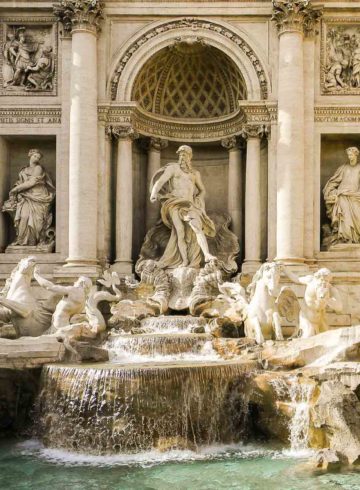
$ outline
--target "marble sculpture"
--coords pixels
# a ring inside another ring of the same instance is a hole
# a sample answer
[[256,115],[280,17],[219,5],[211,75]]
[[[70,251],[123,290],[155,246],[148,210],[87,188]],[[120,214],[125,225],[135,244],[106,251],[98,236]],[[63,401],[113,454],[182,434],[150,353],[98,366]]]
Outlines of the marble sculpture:
[[346,151],[348,162],[339,167],[333,176],[327,182],[323,190],[327,214],[331,222],[331,244],[344,243],[360,244],[360,164],[358,163],[359,151],[358,147],[349,147]]
[[10,191],[9,198],[2,206],[2,211],[12,214],[16,234],[16,238],[11,246],[25,247],[30,246],[36,248],[38,251],[51,252],[54,247],[55,229],[52,227],[53,217],[51,209],[55,198],[56,189],[49,175],[45,169],[40,163],[43,156],[40,150],[36,149],[31,149],[28,154],[29,158],[29,165],[23,168],[19,173],[18,180],[14,185]]

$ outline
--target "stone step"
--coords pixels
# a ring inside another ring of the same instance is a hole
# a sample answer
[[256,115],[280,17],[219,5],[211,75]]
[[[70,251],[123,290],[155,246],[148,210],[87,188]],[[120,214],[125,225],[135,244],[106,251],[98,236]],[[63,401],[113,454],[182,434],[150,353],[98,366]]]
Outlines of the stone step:
[[23,337],[14,340],[4,339],[0,339],[0,368],[15,369],[22,369],[39,367],[50,362],[56,362],[62,359],[64,352],[64,348],[63,344],[58,342],[54,336],[42,336],[40,337]]

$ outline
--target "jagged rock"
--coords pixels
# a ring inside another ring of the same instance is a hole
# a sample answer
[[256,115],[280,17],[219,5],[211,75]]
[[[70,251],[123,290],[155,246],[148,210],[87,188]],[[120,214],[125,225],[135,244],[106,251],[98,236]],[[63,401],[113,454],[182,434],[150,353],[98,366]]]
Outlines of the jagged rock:
[[332,471],[340,469],[341,465],[341,461],[337,452],[329,449],[323,449],[318,451],[312,459],[311,462],[315,467],[315,468],[328,471]]
[[79,361],[104,362],[109,361],[109,355],[107,350],[96,346],[91,344],[87,342],[76,342],[76,345],[74,347],[78,355],[76,360]]
[[[252,351],[261,350],[258,348],[255,340],[246,338],[233,339],[225,338],[214,338],[212,344],[214,349],[222,358],[226,359],[230,359],[245,353],[249,355]],[[253,352],[253,358],[256,358],[256,354]]]
[[111,327],[114,332],[123,331],[123,332],[128,333],[132,331],[132,329],[136,328],[140,328],[141,324],[141,320],[139,319],[119,317],[117,319],[114,315],[113,317],[109,319],[108,323],[109,327]]
[[287,369],[292,369],[310,365],[319,367],[327,365],[333,362],[348,360],[348,355],[352,361],[360,361],[360,357],[356,357],[359,351],[360,339],[360,325],[355,326],[330,330],[311,337],[306,339],[295,339],[285,342],[280,342],[265,345],[262,355],[262,359],[267,362],[268,367],[281,367]]
[[214,337],[231,338],[238,338],[244,336],[243,326],[242,322],[237,323],[230,320],[226,318],[216,318],[211,321],[210,326],[211,333]]
[[191,328],[191,333],[200,334],[206,333],[205,332],[205,326],[201,325],[197,325]]
[[356,464],[360,463],[360,402],[355,393],[338,381],[325,381],[320,388],[320,393],[316,402],[312,409],[312,423],[314,427],[322,431],[330,449],[337,452],[344,461],[350,464]]

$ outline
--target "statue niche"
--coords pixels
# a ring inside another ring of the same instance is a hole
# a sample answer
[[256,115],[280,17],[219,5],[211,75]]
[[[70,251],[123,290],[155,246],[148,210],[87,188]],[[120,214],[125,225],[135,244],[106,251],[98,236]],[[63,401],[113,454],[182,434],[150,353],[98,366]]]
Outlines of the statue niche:
[[330,221],[330,227],[324,226],[324,244],[326,248],[339,244],[360,244],[360,164],[358,163],[359,151],[358,147],[349,147],[346,151],[348,162],[339,167],[326,184],[323,191],[327,215]]
[[23,168],[20,172],[17,181],[10,191],[8,200],[3,203],[2,211],[10,214],[13,220],[16,236],[15,241],[7,248],[7,252],[21,253],[22,251],[27,252],[31,251],[36,252],[52,252],[55,245],[55,231],[52,225],[53,220],[52,209],[55,197],[55,188],[49,175],[40,163],[43,156],[39,149],[31,149],[28,154],[29,158],[29,165]]
[[185,144],[178,149],[179,161],[169,163],[154,174],[150,186],[150,198],[152,202],[159,201],[161,205],[161,218],[156,225],[149,230],[145,238],[135,269],[142,280],[130,287],[137,296],[134,300],[123,300],[112,310],[113,316],[111,322],[115,324],[123,320],[125,310],[130,312],[133,319],[150,315],[164,314],[169,309],[177,311],[187,310],[191,313],[195,306],[204,301],[208,301],[219,294],[218,284],[238,270],[235,258],[239,250],[237,237],[228,229],[230,217],[224,213],[207,214],[205,207],[205,189],[199,172],[192,167],[192,149]]

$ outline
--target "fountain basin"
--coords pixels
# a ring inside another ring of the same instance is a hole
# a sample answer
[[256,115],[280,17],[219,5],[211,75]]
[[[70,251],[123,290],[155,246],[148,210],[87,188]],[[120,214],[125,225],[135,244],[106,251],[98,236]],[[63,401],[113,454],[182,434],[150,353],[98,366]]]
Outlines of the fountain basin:
[[39,419],[39,432],[45,446],[101,454],[124,452],[135,452],[158,448],[165,450],[173,448],[195,448],[201,445],[237,442],[247,437],[247,399],[244,388],[249,372],[254,370],[254,363],[227,362],[207,364],[176,362],[172,363],[120,365],[108,363],[94,366],[52,365],[44,367],[41,382],[41,388],[37,404]]

